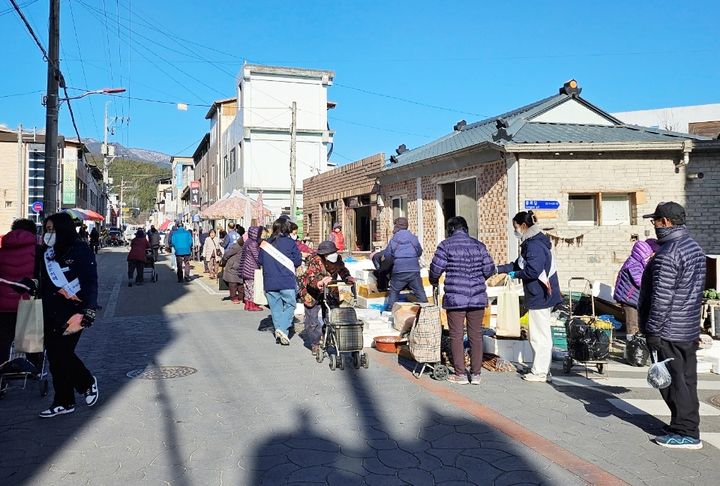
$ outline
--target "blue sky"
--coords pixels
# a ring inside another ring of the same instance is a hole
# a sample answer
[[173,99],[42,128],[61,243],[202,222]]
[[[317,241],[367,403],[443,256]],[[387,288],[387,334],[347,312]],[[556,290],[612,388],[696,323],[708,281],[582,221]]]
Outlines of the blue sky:
[[[234,79],[243,61],[335,70],[336,78],[328,97],[339,104],[330,114],[331,127],[336,131],[334,161],[340,164],[382,151],[389,156],[400,143],[413,148],[451,131],[454,123],[463,118],[471,121],[498,114],[555,93],[565,80],[575,77],[583,88],[583,96],[610,112],[720,102],[720,37],[717,26],[720,2],[633,1],[573,2],[520,1],[494,2],[380,1],[319,1],[61,0],[61,67],[70,88],[127,87],[130,97],[204,105],[234,94]],[[43,127],[45,112],[39,101],[46,84],[46,67],[40,53],[7,0],[0,0],[0,45],[4,45],[4,66],[0,80],[0,124]],[[129,146],[158,150],[174,155],[191,154],[208,127],[203,106],[192,106],[181,112],[172,104],[113,98],[109,113],[131,121],[118,126],[113,140]],[[81,137],[102,138],[104,96],[92,96],[73,102]],[[47,45],[48,0],[18,0],[43,43]],[[73,135],[66,108],[61,111],[60,132]]]

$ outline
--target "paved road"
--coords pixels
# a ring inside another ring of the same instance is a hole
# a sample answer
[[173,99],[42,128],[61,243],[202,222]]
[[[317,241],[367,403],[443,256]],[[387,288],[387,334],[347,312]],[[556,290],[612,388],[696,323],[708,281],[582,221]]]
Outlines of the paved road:
[[[100,253],[102,315],[96,325],[82,337],[79,352],[100,381],[100,402],[92,410],[80,405],[74,414],[43,421],[35,416],[49,401],[40,398],[35,387],[10,390],[0,405],[0,484],[179,485],[330,484],[622,484],[720,484],[718,440],[720,436],[720,411],[707,403],[720,389],[718,377],[704,375],[702,381],[704,450],[692,452],[663,450],[650,442],[662,424],[657,392],[642,385],[642,373],[615,364],[610,382],[585,381],[579,375],[558,379],[553,386],[523,383],[514,373],[485,373],[481,387],[454,387],[425,378],[416,381],[396,358],[370,351],[371,363],[369,370],[330,371],[327,365],[315,363],[296,337],[288,348],[277,346],[271,333],[257,331],[269,313],[247,313],[226,301],[201,280],[179,285],[165,263],[159,265],[160,283],[127,288],[123,251],[113,250]],[[128,378],[127,373],[151,366],[191,367],[196,373],[163,380]]]

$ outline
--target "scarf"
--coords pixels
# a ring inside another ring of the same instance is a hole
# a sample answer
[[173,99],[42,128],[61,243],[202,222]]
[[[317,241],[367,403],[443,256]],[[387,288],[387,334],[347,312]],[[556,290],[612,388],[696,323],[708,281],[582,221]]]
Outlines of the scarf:
[[45,252],[44,257],[46,271],[50,279],[55,286],[60,289],[60,293],[68,299],[73,299],[78,300],[77,295],[81,289],[79,281],[77,278],[70,282],[66,278],[61,267],[55,259],[55,252],[53,247],[48,247]]
[[655,233],[658,238],[659,242],[665,238],[676,232],[685,230],[687,226],[683,225],[676,225],[678,226],[667,227],[655,228]]

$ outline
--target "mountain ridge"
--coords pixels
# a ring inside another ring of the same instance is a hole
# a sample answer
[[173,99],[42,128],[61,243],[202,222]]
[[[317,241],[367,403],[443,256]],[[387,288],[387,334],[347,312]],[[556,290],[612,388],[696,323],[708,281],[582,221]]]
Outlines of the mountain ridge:
[[[109,145],[115,146],[115,156],[135,160],[149,162],[163,168],[168,168],[170,165],[170,155],[157,151],[140,148],[129,148],[117,142],[110,142]],[[92,155],[101,155],[102,142],[91,138],[82,140]]]

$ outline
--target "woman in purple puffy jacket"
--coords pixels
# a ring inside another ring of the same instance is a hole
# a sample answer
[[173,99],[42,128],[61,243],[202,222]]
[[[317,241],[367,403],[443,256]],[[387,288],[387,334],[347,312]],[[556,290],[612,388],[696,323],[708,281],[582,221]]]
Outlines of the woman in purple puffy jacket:
[[638,332],[638,300],[643,272],[649,260],[658,248],[658,245],[655,239],[649,239],[644,241],[637,241],[634,245],[631,254],[622,266],[617,278],[614,291],[614,299],[622,306],[625,318],[626,330],[628,336]]

